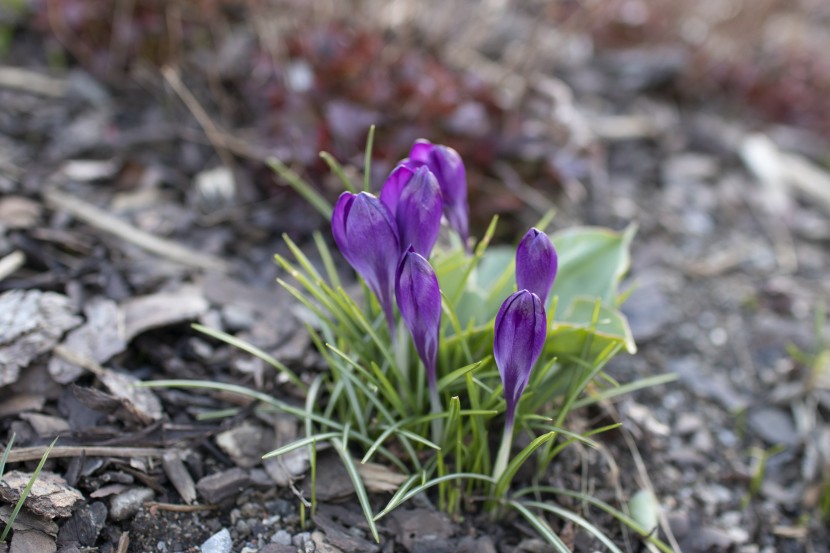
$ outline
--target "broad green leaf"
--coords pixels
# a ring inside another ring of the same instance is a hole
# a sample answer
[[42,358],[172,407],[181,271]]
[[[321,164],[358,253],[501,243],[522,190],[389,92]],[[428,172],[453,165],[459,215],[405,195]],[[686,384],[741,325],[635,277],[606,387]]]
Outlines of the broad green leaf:
[[591,227],[574,227],[550,236],[559,254],[559,271],[550,296],[559,296],[559,309],[567,310],[575,299],[582,296],[600,298],[605,305],[615,305],[618,285],[630,266],[629,247],[636,229],[632,226],[620,233],[603,228]]
[[545,352],[547,356],[568,357],[581,357],[587,340],[591,340],[588,344],[587,359],[593,359],[611,343],[619,343],[632,355],[637,349],[626,318],[620,311],[603,304],[599,307],[598,317],[594,321],[595,299],[583,297],[574,299],[563,314],[561,320],[553,321],[549,329]]

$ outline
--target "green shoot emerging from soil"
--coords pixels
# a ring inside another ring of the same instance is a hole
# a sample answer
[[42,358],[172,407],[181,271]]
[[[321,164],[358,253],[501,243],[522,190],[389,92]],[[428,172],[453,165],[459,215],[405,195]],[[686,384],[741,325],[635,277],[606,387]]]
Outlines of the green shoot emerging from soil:
[[[223,333],[199,327],[208,334],[262,358],[306,393],[305,407],[298,407],[254,391],[210,382],[159,381],[148,385],[217,388],[243,393],[303,421],[305,436],[268,454],[267,458],[327,443],[342,460],[374,538],[379,541],[377,521],[418,494],[429,492],[441,510],[455,516],[484,509],[497,519],[513,509],[559,551],[569,550],[545,520],[548,515],[572,522],[616,552],[620,550],[590,521],[551,502],[552,497],[567,496],[610,514],[662,550],[671,550],[625,514],[587,495],[543,485],[548,469],[565,447],[576,442],[596,448],[594,437],[619,425],[576,432],[566,428],[571,412],[631,391],[671,380],[665,374],[620,387],[603,369],[617,353],[637,351],[620,305],[619,284],[628,268],[633,227],[621,233],[599,228],[571,228],[547,235],[553,216],[546,216],[515,246],[490,246],[498,220],[496,216],[478,242],[468,236],[466,177],[463,164],[454,150],[419,140],[389,178],[378,196],[368,193],[373,130],[366,150],[365,181],[356,186],[332,156],[321,154],[346,190],[334,206],[287,167],[275,159],[271,165],[280,176],[331,221],[336,250],[318,233],[314,238],[317,252],[310,258],[289,237],[283,236],[292,257],[275,256],[289,278],[278,282],[316,317],[306,328],[328,368],[306,383],[278,360]],[[373,508],[359,467],[373,460],[401,474],[399,487],[378,511]],[[345,258],[360,276],[358,285],[352,286],[336,271],[337,258]],[[315,454],[310,453],[312,475],[316,475]],[[316,508],[312,477],[311,509]]]

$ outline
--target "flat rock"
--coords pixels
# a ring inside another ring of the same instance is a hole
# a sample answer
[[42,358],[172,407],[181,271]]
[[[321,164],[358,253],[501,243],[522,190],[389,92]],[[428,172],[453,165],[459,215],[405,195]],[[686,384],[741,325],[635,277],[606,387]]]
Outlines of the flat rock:
[[[35,514],[49,518],[64,517],[70,516],[73,506],[79,501],[83,499],[83,495],[77,490],[69,486],[63,478],[56,474],[46,471],[41,471],[31,489],[26,501],[27,508]],[[31,478],[33,474],[19,471],[12,471],[5,474],[0,484],[0,498],[11,503],[16,503]]]
[[421,508],[406,510],[398,509],[391,516],[392,526],[396,533],[396,540],[411,552],[418,551],[428,551],[431,544],[437,550],[445,545],[456,529],[445,515],[436,511]]
[[260,464],[262,455],[276,448],[275,434],[273,430],[246,420],[240,425],[220,433],[215,438],[218,446],[233,459],[237,466],[244,468],[250,468]]
[[36,530],[28,530],[26,531],[15,531],[11,541],[10,553],[54,553],[57,549],[55,538],[43,532]]
[[249,485],[250,479],[248,472],[240,468],[236,467],[231,469],[204,477],[197,482],[196,487],[198,492],[205,501],[212,504],[220,504],[235,497]]
[[38,290],[11,290],[0,295],[0,387],[13,383],[17,380],[21,369],[27,367],[38,355],[50,351],[65,332],[81,323],[82,319],[77,316],[71,300],[66,296],[51,292],[42,292]]

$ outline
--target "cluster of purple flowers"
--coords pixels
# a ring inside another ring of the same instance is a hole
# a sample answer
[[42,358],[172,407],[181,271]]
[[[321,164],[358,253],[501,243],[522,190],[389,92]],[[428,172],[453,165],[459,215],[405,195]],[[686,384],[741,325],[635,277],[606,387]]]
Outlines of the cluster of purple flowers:
[[383,185],[379,198],[367,192],[356,194],[344,192],[337,201],[332,216],[332,230],[335,241],[341,252],[379,300],[392,334],[394,335],[394,300],[413,338],[418,353],[425,367],[430,390],[434,393],[436,381],[436,364],[441,314],[441,296],[437,278],[428,260],[439,233],[442,214],[466,244],[468,232],[468,218],[466,172],[460,156],[451,148],[419,139],[413,146],[408,157],[400,162]]
[[[441,316],[441,295],[437,277],[428,260],[439,233],[442,216],[467,246],[468,218],[466,174],[460,155],[451,148],[420,140],[413,145],[408,157],[399,163],[384,184],[379,197],[366,192],[355,194],[344,191],[335,205],[332,217],[332,231],[337,247],[379,300],[392,334],[394,334],[394,301],[412,336],[415,347],[425,367],[430,391],[435,394],[437,357]],[[542,350],[546,335],[545,304],[557,271],[557,254],[547,234],[531,228],[518,246],[516,257],[516,278],[519,291],[509,296],[499,310],[495,324],[494,355],[503,382],[507,406],[507,423],[511,428],[516,406],[528,382],[531,370]]]

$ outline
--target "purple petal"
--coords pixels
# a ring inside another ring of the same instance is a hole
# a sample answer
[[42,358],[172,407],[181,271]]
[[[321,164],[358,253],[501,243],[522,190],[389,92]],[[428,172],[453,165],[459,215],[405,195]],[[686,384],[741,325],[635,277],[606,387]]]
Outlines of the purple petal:
[[397,302],[402,318],[410,331],[417,351],[426,369],[428,382],[431,390],[436,384],[436,364],[441,316],[441,297],[438,281],[434,271],[427,260],[411,247],[403,255],[397,270],[395,288]]
[[344,191],[335,205],[332,217],[332,230],[335,241],[342,254],[376,296],[384,310],[390,328],[394,325],[393,300],[394,277],[399,253],[399,244],[396,226],[387,208],[373,195],[363,191],[356,195]]
[[532,227],[525,235],[518,246],[516,254],[516,280],[518,289],[526,289],[538,296],[545,305],[557,273],[558,265],[558,255],[548,235]]
[[397,207],[396,217],[401,247],[406,248],[411,245],[418,254],[428,259],[439,234],[442,211],[442,200],[440,188],[435,177],[426,166],[422,166],[415,171],[414,175],[402,190]]
[[425,140],[419,138],[410,150],[409,161],[414,164],[425,163],[435,176],[441,189],[443,200],[443,210],[450,227],[457,231],[466,245],[469,233],[468,228],[469,210],[467,202],[467,190],[466,173],[463,161],[458,153],[450,147],[432,144]]
[[546,315],[541,299],[535,294],[526,290],[521,290],[510,295],[501,306],[496,318],[494,332],[494,356],[503,382],[505,398],[507,403],[507,423],[512,424],[516,406],[529,380],[532,368],[542,351],[546,336]]
[[380,199],[393,215],[396,213],[399,199],[404,188],[412,178],[414,174],[414,168],[409,166],[406,160],[399,163],[386,180],[380,192]]
[[427,164],[429,155],[435,146],[427,139],[417,139],[410,150],[409,157],[410,160]]

